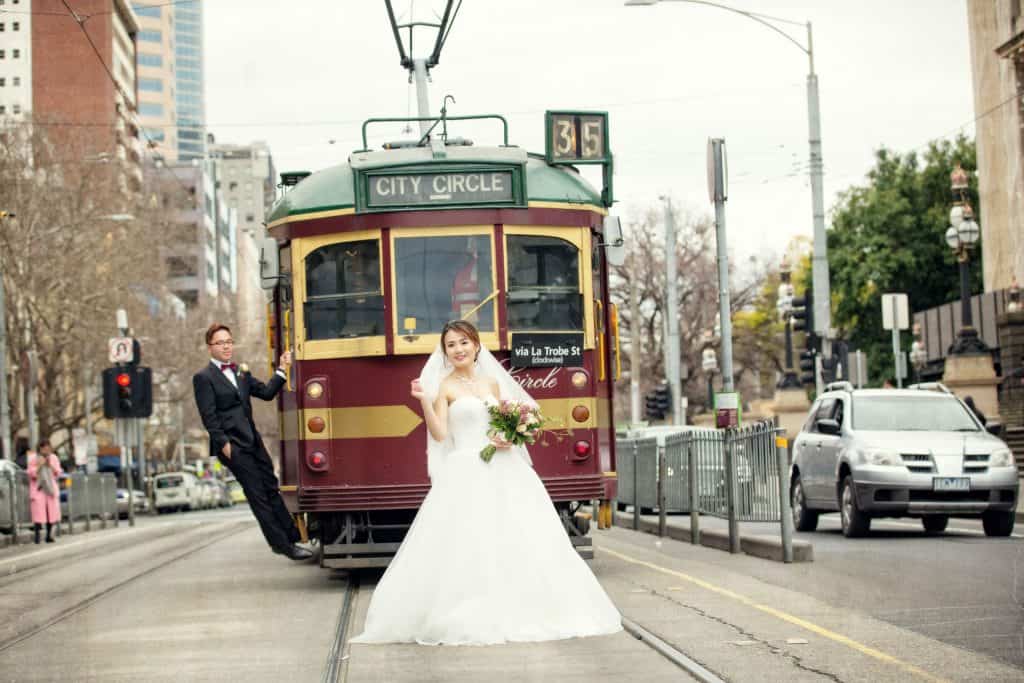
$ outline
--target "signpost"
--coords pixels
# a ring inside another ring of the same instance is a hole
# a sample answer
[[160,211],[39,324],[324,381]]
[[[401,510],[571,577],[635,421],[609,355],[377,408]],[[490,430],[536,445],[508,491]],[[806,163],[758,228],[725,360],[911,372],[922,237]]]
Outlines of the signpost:
[[883,328],[892,331],[892,340],[895,372],[898,388],[902,388],[902,379],[906,376],[905,361],[901,364],[900,330],[909,329],[909,309],[907,293],[891,293],[882,295]]
[[116,364],[129,363],[134,363],[134,346],[132,337],[111,337],[108,342],[108,347],[109,351],[108,356],[109,361]]
[[735,428],[739,426],[741,422],[741,411],[740,396],[738,392],[729,392],[716,393],[715,398],[716,428]]

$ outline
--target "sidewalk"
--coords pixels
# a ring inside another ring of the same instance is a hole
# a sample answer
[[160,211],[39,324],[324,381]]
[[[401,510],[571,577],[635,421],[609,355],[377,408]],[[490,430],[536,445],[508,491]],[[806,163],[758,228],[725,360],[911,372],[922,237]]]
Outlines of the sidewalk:
[[[740,523],[741,552],[759,558],[783,562],[783,550],[780,534],[753,533]],[[699,519],[700,545],[729,552],[728,520],[702,514]],[[690,515],[667,515],[666,524],[666,537],[680,541],[691,542]],[[813,543],[793,537],[793,562],[813,562],[814,556]],[[657,535],[659,527],[659,515],[640,515],[638,530]],[[615,512],[613,525],[627,529],[634,529],[633,512],[631,508],[625,512]]]
[[[54,536],[58,541],[82,534],[104,530],[102,520],[94,519],[91,522],[91,528],[87,533],[87,525],[85,520],[76,520],[73,525],[73,534],[69,533],[67,522],[60,522],[59,531],[54,530]],[[18,542],[17,546],[13,543],[12,533],[0,533],[0,549],[27,545],[34,545],[34,531],[29,527],[23,527],[18,534]],[[119,525],[115,525],[115,520],[109,518],[106,523],[106,530],[108,531],[120,528],[125,529],[130,528],[127,519],[121,519]],[[148,517],[148,515],[138,515],[137,521],[143,517]],[[42,533],[45,535],[45,528]]]

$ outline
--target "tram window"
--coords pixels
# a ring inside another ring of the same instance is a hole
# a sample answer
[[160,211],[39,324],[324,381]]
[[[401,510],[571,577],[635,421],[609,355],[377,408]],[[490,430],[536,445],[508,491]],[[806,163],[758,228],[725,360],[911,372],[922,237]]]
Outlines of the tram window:
[[508,259],[508,318],[510,330],[582,330],[583,323],[582,297],[579,280],[579,251],[573,244],[557,238],[544,236],[509,235],[507,239]]
[[395,256],[397,319],[400,323],[407,318],[416,318],[416,334],[439,333],[446,322],[455,319],[467,319],[484,332],[493,332],[495,328],[494,299],[480,305],[493,294],[491,238],[488,234],[463,236],[404,237],[395,239]]
[[306,292],[305,311],[306,339],[313,340],[375,336],[384,334],[384,304],[380,284],[380,258],[378,240],[366,240],[333,244],[317,249],[306,257]]

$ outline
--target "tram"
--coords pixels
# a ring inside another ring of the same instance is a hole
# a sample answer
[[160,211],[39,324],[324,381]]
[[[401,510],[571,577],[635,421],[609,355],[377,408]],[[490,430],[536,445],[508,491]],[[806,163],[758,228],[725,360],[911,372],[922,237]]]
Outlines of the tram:
[[[376,150],[367,148],[367,127],[406,119],[371,119],[363,125],[363,145],[342,164],[314,173],[282,173],[285,191],[268,218],[269,237],[261,247],[261,278],[271,293],[267,351],[272,362],[283,349],[293,349],[295,361],[280,400],[280,490],[303,531],[322,544],[322,566],[348,569],[388,565],[430,487],[426,463],[426,425],[408,387],[439,342],[439,331],[448,320],[466,319],[478,327],[482,342],[537,401],[556,433],[530,448],[533,463],[580,554],[593,557],[588,530],[592,519],[579,507],[596,502],[599,526],[609,526],[616,487],[612,391],[620,370],[617,313],[608,293],[608,263],[621,256],[622,238],[618,219],[607,214],[612,202],[611,164],[605,112],[546,112],[546,153],[536,155],[509,144],[507,123],[501,116],[446,117],[444,111],[431,127],[440,133]],[[504,132],[499,145],[476,146],[448,134],[449,124],[483,118]],[[597,190],[583,178],[577,167],[589,163],[603,165],[604,188]],[[479,509],[466,515],[516,515],[516,510]]]

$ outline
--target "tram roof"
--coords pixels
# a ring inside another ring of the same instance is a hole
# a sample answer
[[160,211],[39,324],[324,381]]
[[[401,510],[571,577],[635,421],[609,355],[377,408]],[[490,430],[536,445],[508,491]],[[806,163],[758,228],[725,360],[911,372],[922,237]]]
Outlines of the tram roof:
[[355,208],[355,181],[353,168],[398,168],[415,166],[420,172],[434,166],[438,170],[470,163],[515,163],[525,164],[527,198],[529,202],[553,202],[601,206],[601,195],[573,167],[549,165],[542,155],[527,154],[524,150],[512,147],[448,147],[446,158],[440,160],[433,158],[430,148],[418,148],[354,153],[347,163],[321,170],[302,179],[275,204],[267,220],[268,224],[309,213]]

